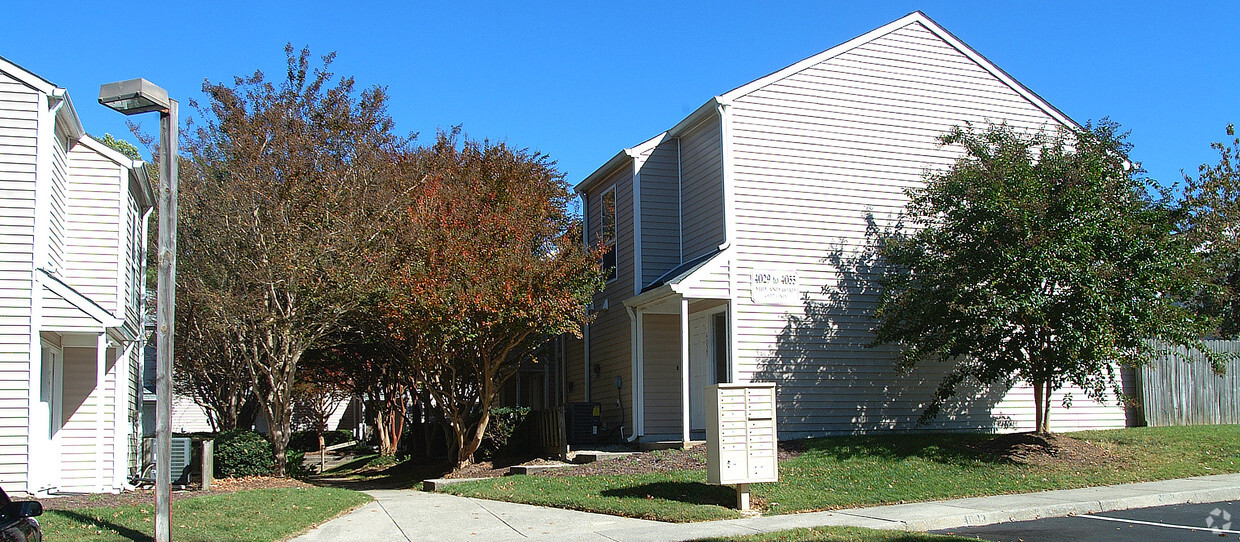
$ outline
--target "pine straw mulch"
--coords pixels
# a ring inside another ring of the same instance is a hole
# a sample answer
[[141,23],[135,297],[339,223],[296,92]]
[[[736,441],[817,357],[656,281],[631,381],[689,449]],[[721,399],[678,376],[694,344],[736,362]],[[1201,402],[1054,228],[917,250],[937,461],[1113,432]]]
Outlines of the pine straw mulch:
[[[155,503],[154,488],[144,488],[117,494],[84,494],[66,495],[39,499],[44,508],[50,510],[67,510],[94,507],[109,507],[139,505],[147,504],[153,507]],[[246,490],[295,487],[314,487],[309,484],[293,478],[282,478],[267,476],[248,476],[250,477],[215,479],[209,491],[201,491],[196,483],[186,490],[173,490],[170,496],[172,501],[207,495],[226,494]]]

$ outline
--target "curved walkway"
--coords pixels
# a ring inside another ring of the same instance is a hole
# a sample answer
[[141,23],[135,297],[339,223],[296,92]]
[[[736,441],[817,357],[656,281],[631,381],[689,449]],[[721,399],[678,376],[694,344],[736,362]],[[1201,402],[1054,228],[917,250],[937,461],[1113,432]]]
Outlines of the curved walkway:
[[477,499],[413,490],[366,490],[376,501],[331,521],[294,540],[299,541],[427,540],[496,542],[542,540],[572,540],[626,542],[693,540],[701,537],[739,535],[803,527],[844,525],[875,528],[922,531],[1171,504],[1240,499],[1240,473],[1182,479],[1024,494],[973,498],[695,523],[676,524]]

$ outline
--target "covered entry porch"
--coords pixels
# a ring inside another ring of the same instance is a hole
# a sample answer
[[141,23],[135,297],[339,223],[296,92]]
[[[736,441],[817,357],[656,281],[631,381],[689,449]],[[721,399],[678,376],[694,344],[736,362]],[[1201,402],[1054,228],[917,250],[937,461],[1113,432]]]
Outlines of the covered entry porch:
[[726,263],[717,261],[717,257],[694,263],[664,282],[657,282],[641,294],[624,302],[630,315],[633,343],[633,382],[635,433],[639,442],[679,442],[683,445],[706,439],[705,391],[709,385],[735,381],[731,360],[733,307],[726,288],[709,288],[702,285],[728,285],[726,280],[709,280],[726,273]]

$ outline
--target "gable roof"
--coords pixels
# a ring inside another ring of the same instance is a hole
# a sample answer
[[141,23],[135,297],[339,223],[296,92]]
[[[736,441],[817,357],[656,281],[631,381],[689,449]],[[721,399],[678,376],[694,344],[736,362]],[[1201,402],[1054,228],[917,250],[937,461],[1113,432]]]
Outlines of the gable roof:
[[607,176],[623,163],[639,155],[637,151],[652,141],[673,138],[714,114],[718,106],[729,104],[735,100],[763,87],[861,46],[911,24],[919,24],[965,56],[1052,118],[1066,126],[1080,128],[1079,124],[930,18],[921,11],[915,11],[889,23],[822,52],[802,60],[712,98],[668,130],[642,144],[622,150],[610,160],[589,175],[574,188],[580,194],[592,184]]
[[131,159],[100,141],[88,135],[84,135],[78,141],[89,149],[123,167],[127,168],[131,182],[136,183],[140,190],[139,195],[139,205],[145,209],[154,206],[155,198],[147,170],[144,161]]
[[57,111],[56,120],[75,141],[86,134],[66,89],[58,87],[49,81],[5,58],[0,55],[0,71],[10,76],[34,90],[57,100],[62,100],[63,104]]
[[916,11],[880,27],[827,50],[802,60],[770,74],[740,86],[716,98],[720,102],[725,104],[767,85],[847,52],[911,24],[918,23],[952,47],[967,57],[983,69],[1051,117],[1067,126],[1079,128],[1079,124],[1011,76],[922,12]]

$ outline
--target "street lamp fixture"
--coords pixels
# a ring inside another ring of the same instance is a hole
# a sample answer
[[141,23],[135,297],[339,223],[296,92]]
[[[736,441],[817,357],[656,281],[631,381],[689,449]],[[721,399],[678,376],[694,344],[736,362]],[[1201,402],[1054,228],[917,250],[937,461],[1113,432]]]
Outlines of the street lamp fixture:
[[173,351],[176,260],[177,185],[177,173],[178,103],[170,98],[165,90],[144,79],[139,78],[101,85],[99,103],[126,115],[158,111],[160,115],[160,139],[158,207],[158,270],[156,322],[157,351],[156,360],[156,518],[155,541],[170,542],[171,438],[172,365]]
[[166,110],[170,107],[170,101],[165,90],[142,78],[105,84],[100,87],[99,103],[127,115]]

